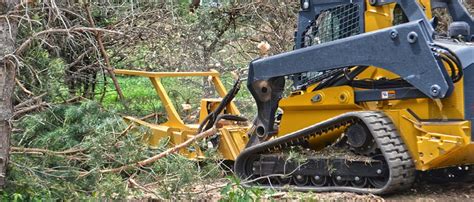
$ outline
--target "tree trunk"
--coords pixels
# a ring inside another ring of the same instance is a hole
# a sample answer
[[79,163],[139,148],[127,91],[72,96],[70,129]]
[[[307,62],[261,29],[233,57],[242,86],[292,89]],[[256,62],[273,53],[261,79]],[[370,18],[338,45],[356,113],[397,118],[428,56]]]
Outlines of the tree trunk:
[[[11,55],[15,49],[15,41],[17,29],[16,23],[5,18],[0,18],[0,185],[2,188],[5,184],[6,178],[6,172],[9,154],[10,140],[11,129],[9,121],[13,113],[12,103],[11,99],[15,85],[15,73],[16,65],[15,61]],[[5,14],[9,11],[13,10],[20,0],[0,0],[0,10],[1,14]]]

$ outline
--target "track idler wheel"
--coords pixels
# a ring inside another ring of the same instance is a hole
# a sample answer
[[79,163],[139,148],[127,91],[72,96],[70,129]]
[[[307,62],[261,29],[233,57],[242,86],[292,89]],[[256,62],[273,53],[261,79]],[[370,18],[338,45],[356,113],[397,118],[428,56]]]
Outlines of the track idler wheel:
[[252,157],[251,157],[247,159],[247,164],[246,162],[244,170],[245,174],[245,175],[247,179],[251,179],[259,176],[254,176],[254,168],[253,163],[259,160],[258,156],[254,156]]
[[346,130],[345,135],[347,138],[347,142],[350,146],[351,150],[358,154],[367,155],[371,155],[375,153],[377,148],[377,144],[374,139],[371,132],[370,131],[365,124],[359,122],[351,126]]

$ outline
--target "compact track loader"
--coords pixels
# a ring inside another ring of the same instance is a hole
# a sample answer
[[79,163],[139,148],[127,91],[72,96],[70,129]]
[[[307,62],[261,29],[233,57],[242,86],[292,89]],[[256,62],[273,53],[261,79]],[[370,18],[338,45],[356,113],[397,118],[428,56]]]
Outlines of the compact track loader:
[[[462,178],[470,173],[470,165],[474,164],[474,133],[472,129],[474,118],[474,21],[459,0],[302,0],[295,37],[295,50],[274,56],[258,59],[250,63],[247,85],[258,106],[258,114],[249,133],[250,138],[246,148],[237,157],[234,168],[240,178],[253,181],[255,186],[302,191],[346,191],[364,193],[384,194],[408,188],[413,184],[417,173],[455,179]],[[433,8],[446,8],[453,20],[446,35],[435,32],[438,21],[432,18]],[[292,82],[291,93],[285,93],[285,84],[288,80]]]

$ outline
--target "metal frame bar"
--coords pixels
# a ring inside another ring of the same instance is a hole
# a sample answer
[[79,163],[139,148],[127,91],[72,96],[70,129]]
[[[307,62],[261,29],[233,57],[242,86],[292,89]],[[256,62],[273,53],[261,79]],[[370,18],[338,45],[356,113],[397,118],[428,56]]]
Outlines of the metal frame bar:
[[422,98],[426,98],[428,97],[418,90],[414,88],[398,88],[400,89],[381,90],[377,89],[373,90],[365,90],[355,91],[355,102],[366,102],[370,101],[391,100],[400,100],[409,99]]
[[212,70],[209,72],[152,72],[140,71],[132,70],[116,69],[114,70],[115,74],[128,75],[136,76],[151,77],[162,77],[160,78],[167,77],[183,77],[206,76],[219,77],[220,75],[218,71]]
[[[152,83],[155,89],[157,94],[162,102],[168,117],[168,121],[162,125],[167,125],[173,127],[187,127],[179,115],[168,94],[165,88],[161,82],[161,78],[178,77],[212,77],[212,82],[219,96],[223,97],[227,94],[227,90],[220,79],[220,75],[217,71],[213,70],[209,72],[152,72],[129,70],[118,69],[114,70],[115,74],[124,75],[137,76],[148,77]],[[240,113],[235,104],[236,103],[231,102],[229,108],[230,113],[237,115],[241,114]]]
[[[320,71],[352,66],[374,66],[382,68],[395,73],[431,98],[443,98],[449,94],[452,87],[452,83],[444,67],[435,56],[431,50],[429,39],[424,31],[423,24],[419,21],[402,24],[389,28],[354,36],[293,51],[254,61],[250,64],[249,75],[249,82],[251,82],[311,71]],[[396,58],[403,58],[403,60],[395,59]],[[435,87],[437,92],[433,92]]]

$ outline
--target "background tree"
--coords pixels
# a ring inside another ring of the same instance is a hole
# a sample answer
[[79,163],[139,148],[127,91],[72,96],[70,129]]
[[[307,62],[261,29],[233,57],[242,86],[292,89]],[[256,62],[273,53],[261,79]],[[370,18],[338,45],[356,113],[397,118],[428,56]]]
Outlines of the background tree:
[[[1,17],[0,20],[0,186],[4,186],[5,182],[6,170],[9,157],[10,139],[11,132],[10,121],[13,112],[12,101],[12,96],[15,85],[16,60],[13,54],[15,50],[15,44],[17,29],[16,23],[11,23],[7,17]],[[4,15],[9,12],[13,11],[18,4],[20,0],[2,0],[0,3],[0,12]]]

